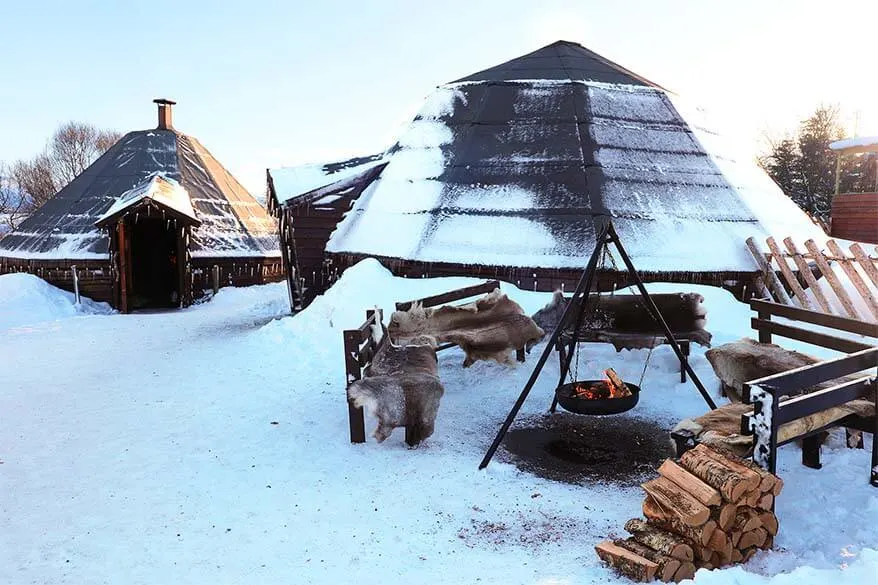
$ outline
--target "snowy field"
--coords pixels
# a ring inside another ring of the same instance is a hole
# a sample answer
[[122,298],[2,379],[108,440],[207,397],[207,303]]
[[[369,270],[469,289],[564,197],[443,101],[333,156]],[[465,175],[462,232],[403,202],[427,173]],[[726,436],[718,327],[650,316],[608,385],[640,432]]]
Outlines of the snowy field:
[[[349,444],[340,331],[359,325],[367,308],[436,293],[476,282],[465,278],[410,280],[394,278],[373,260],[349,270],[340,282],[302,314],[289,318],[284,284],[223,290],[210,302],[181,311],[117,315],[98,303],[72,308],[69,295],[23,275],[0,276],[0,583],[141,584],[181,583],[429,583],[578,584],[627,582],[599,563],[592,546],[609,535],[621,535],[624,521],[639,514],[642,492],[636,485],[564,484],[534,477],[496,459],[485,472],[476,467],[533,367],[540,345],[524,364],[505,366],[482,362],[464,371],[460,350],[440,353],[440,372],[445,388],[435,435],[415,450],[406,449],[401,428],[385,443]],[[878,584],[878,491],[868,485],[869,450],[848,450],[836,436],[824,453],[824,468],[818,472],[801,466],[796,446],[781,448],[779,472],[787,483],[776,505],[781,527],[774,551],[761,552],[744,567],[697,572],[696,584]],[[639,406],[624,416],[649,418],[667,426],[707,409],[692,384],[679,384],[678,363],[665,345],[653,351]],[[715,345],[749,335],[749,309],[718,288],[684,286],[704,294]],[[611,365],[625,378],[639,378],[647,350],[615,352],[609,345],[589,344],[581,353],[580,374],[594,374]],[[547,410],[559,367],[552,359],[518,419]],[[719,386],[700,348],[693,347],[692,365],[710,389]],[[546,303],[549,295],[505,289],[530,312]],[[653,291],[681,290],[679,285],[653,285]]]

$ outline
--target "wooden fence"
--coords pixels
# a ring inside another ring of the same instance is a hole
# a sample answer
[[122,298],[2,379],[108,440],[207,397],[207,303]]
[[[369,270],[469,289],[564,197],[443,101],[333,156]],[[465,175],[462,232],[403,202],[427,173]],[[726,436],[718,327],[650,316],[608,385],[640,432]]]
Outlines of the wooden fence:
[[800,307],[804,309],[842,316],[863,321],[878,322],[878,246],[873,247],[858,243],[850,244],[848,253],[833,239],[828,240],[823,251],[811,238],[804,243],[804,252],[790,237],[783,240],[784,249],[771,237],[766,239],[767,251],[763,250],[751,236],[746,242],[762,273],[763,287],[762,296],[781,304]]

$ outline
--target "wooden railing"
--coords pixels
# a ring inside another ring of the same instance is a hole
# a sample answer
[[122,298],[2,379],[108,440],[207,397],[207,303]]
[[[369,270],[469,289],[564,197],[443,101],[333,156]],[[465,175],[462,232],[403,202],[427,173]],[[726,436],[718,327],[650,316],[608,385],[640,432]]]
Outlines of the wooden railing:
[[[862,244],[854,243],[849,246],[849,252],[845,252],[837,242],[831,239],[826,242],[827,254],[821,250],[813,239],[804,242],[805,252],[790,238],[783,239],[784,251],[771,236],[766,241],[768,252],[764,252],[752,237],[745,241],[761,271],[764,285],[762,296],[778,303],[827,314],[842,315],[849,318],[874,322],[878,321],[878,246],[867,252]],[[839,279],[843,275],[851,284],[854,289],[846,288]]]

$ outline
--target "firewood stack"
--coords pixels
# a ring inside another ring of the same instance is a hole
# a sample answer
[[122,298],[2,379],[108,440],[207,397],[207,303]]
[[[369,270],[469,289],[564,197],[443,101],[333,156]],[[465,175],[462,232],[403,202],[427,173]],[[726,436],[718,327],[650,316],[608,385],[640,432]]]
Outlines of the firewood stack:
[[660,476],[641,485],[647,495],[642,507],[645,519],[635,518],[625,523],[625,528],[632,536],[626,539],[606,540],[595,547],[598,556],[621,573],[635,581],[650,581],[657,578],[665,582],[677,582],[692,577],[698,568],[715,568],[746,561],[759,549],[770,549],[778,529],[778,521],[772,510],[775,497],[781,492],[783,484],[781,479],[750,462],[728,453],[721,453],[704,445],[699,445],[683,455],[678,462],[668,459],[658,469]]

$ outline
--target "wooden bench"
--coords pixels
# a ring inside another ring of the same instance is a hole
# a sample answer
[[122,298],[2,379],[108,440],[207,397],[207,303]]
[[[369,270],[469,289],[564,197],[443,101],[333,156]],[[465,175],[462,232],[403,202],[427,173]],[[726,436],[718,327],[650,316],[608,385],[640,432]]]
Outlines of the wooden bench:
[[[345,389],[356,381],[362,379],[364,370],[369,366],[381,347],[387,341],[382,319],[382,311],[378,309],[371,309],[366,311],[366,319],[357,329],[343,330],[344,355],[346,379]],[[350,439],[352,443],[364,443],[366,439],[365,434],[365,417],[363,409],[356,407],[348,400]],[[374,332],[376,328],[383,333],[377,342]]]
[[762,300],[750,300],[750,308],[758,314],[751,320],[751,327],[758,332],[758,342],[763,343],[772,343],[772,334],[846,353],[850,353],[873,347],[875,345],[862,341],[854,340],[773,321],[772,316],[781,317],[792,320],[878,339],[878,324],[851,319]]
[[[802,464],[816,469],[820,468],[820,433],[830,428],[840,426],[873,434],[870,474],[870,483],[878,488],[878,392],[875,375],[871,372],[812,393],[802,395],[802,389],[876,367],[878,363],[878,347],[861,350],[846,356],[747,382],[744,386],[744,402],[755,406],[753,412],[742,416],[742,434],[753,435],[753,461],[772,473],[776,472],[777,447],[802,438]],[[875,414],[868,418],[852,415],[811,430],[804,434],[779,441],[778,432],[781,425],[865,397],[875,403]]]
[[[859,398],[873,398],[876,392],[874,375],[864,375],[842,381],[827,388],[804,394],[806,389],[878,366],[878,349],[871,343],[772,320],[775,317],[878,339],[878,324],[865,322],[762,300],[750,300],[750,308],[757,313],[751,320],[751,327],[757,332],[759,343],[771,343],[775,335],[842,352],[850,355],[813,364],[746,382],[743,389],[743,402],[754,405],[754,410],[742,416],[742,434],[754,436],[753,460],[761,466],[775,474],[777,447],[796,440],[802,440],[802,464],[819,470],[821,433],[831,428],[842,427],[873,434],[871,483],[878,487],[878,443],[875,439],[877,415],[867,418],[851,415],[779,442],[778,431],[782,425],[844,404]],[[672,433],[679,456],[696,442],[690,432]]]
[[[490,293],[497,289],[501,288],[499,280],[491,280],[480,284],[454,290],[441,294],[414,300],[395,303],[396,311],[408,311],[414,303],[420,303],[422,307],[427,308],[435,307],[470,299],[486,294]],[[525,348],[516,348],[516,358],[520,363],[525,361]],[[453,343],[445,343],[437,346],[437,352],[457,346]],[[468,303],[459,303],[461,305]]]

